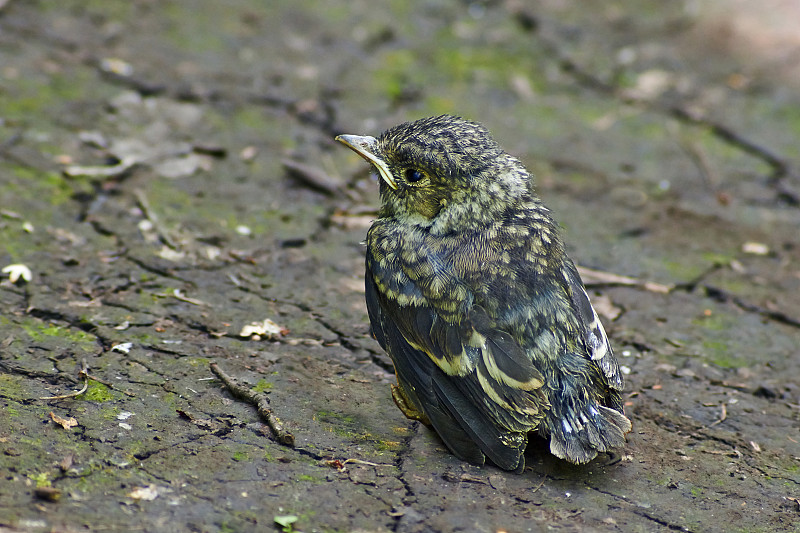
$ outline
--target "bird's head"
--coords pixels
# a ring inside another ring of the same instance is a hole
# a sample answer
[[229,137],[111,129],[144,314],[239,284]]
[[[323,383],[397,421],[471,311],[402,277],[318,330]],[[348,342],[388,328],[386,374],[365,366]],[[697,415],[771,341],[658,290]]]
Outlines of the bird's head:
[[449,115],[443,115],[401,124],[385,131],[378,138],[354,135],[339,135],[336,139],[352,149],[375,167],[381,178],[381,216],[401,219],[408,223],[424,226],[439,225],[443,230],[450,226],[467,224],[476,225],[488,223],[509,206],[527,195],[529,191],[529,175],[520,162],[502,150],[486,128],[479,124]]

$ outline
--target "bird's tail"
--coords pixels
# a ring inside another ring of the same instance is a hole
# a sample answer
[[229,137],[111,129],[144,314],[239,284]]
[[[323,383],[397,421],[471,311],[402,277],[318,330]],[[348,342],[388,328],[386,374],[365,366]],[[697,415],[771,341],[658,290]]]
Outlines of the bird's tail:
[[625,443],[625,436],[632,428],[630,420],[617,410],[590,401],[582,405],[554,405],[545,424],[546,430],[550,435],[550,451],[556,456],[576,464],[586,463],[595,458],[598,452],[604,452],[623,447]]

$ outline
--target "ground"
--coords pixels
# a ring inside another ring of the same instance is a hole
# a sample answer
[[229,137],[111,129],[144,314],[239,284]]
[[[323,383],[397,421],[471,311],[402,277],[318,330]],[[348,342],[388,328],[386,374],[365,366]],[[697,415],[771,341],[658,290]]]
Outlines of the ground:
[[[2,1],[0,12],[0,266],[25,265],[5,271],[0,291],[0,531],[520,531],[800,531],[800,237],[800,47],[794,2],[771,0],[763,10],[743,1],[480,2],[252,1]],[[392,365],[369,334],[362,284],[364,235],[377,205],[377,184],[362,161],[332,140],[337,133],[375,134],[397,122],[445,112],[479,120],[535,173],[539,193],[558,219],[626,373],[625,408],[635,427],[623,452],[578,467],[553,458],[541,440],[530,443],[525,473],[517,475],[458,462],[427,427],[404,418],[391,399]],[[295,445],[283,445],[250,403],[235,398],[210,369],[211,363],[264,397]]]

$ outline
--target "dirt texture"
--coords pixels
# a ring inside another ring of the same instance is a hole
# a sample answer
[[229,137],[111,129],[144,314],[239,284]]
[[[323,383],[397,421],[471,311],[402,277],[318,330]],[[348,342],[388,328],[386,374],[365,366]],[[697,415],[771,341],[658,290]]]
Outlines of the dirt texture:
[[[0,289],[0,531],[49,532],[100,531],[204,532],[259,531],[425,532],[622,531],[756,532],[800,531],[800,42],[796,2],[692,1],[317,1],[4,0],[0,4],[0,266],[5,268]],[[392,364],[369,334],[363,291],[363,238],[377,207],[377,182],[362,161],[332,140],[337,133],[375,134],[398,122],[441,113],[458,114],[483,123],[536,174],[538,192],[562,226],[571,256],[585,269],[585,279],[626,375],[625,408],[635,427],[623,452],[576,467],[552,457],[540,439],[530,443],[521,476],[458,462],[428,428],[404,418],[391,400]],[[274,427],[211,372],[212,364],[258,395]]]

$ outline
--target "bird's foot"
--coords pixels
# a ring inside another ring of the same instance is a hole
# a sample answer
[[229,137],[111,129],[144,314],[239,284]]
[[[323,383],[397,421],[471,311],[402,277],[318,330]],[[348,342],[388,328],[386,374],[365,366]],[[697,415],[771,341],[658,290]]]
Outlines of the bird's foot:
[[391,385],[392,398],[397,406],[408,419],[419,421],[426,425],[431,425],[430,421],[426,415],[423,412],[419,411],[409,399],[401,386],[397,385]]

